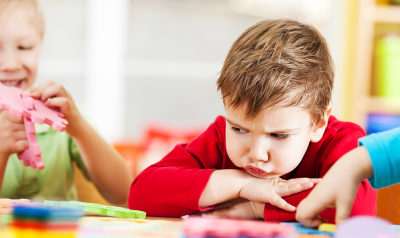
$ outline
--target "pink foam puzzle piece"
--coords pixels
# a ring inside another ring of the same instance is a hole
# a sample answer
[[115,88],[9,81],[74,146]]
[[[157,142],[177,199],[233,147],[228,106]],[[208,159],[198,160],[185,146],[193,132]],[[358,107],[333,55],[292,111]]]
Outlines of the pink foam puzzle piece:
[[244,237],[260,237],[267,238],[271,237],[291,238],[295,237],[296,233],[294,228],[290,226],[287,226],[276,223],[270,223],[262,221],[238,220],[226,219],[198,218],[190,217],[183,223],[183,228],[185,235],[189,238],[194,237],[198,238],[207,237]]
[[4,85],[0,83],[0,109],[6,110],[12,115],[19,117],[23,116],[25,117],[29,117],[30,115],[29,111],[26,108],[23,101],[21,96],[23,92],[22,91],[21,89],[13,87],[9,87]]
[[19,158],[23,161],[24,165],[39,169],[39,170],[45,168],[41,156],[40,147],[36,140],[35,133],[34,123],[44,124],[45,123],[51,126],[55,131],[63,131],[68,123],[58,111],[48,107],[41,101],[37,99],[33,99],[29,94],[25,93],[19,88],[11,87],[6,86],[0,83],[0,109],[6,110],[11,114],[19,117],[23,116],[28,140],[28,149],[20,153],[19,154]]
[[19,160],[20,158],[23,162],[25,166],[30,166],[39,170],[45,169],[44,168],[44,164],[41,157],[41,152],[40,147],[36,139],[35,133],[35,129],[34,124],[29,118],[25,117],[24,120],[28,143],[28,148],[19,154]]
[[31,117],[32,121],[40,124],[44,123],[50,125],[55,130],[60,132],[64,130],[68,124],[67,120],[64,119],[62,113],[59,112],[53,109],[46,106],[42,101],[35,99],[33,99],[34,110],[30,111],[31,113]]

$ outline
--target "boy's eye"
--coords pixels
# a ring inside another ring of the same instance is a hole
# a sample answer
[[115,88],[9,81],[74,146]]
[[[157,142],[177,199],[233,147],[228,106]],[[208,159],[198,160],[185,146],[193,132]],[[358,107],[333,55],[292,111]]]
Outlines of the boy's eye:
[[278,139],[285,139],[289,138],[289,135],[285,134],[279,134],[273,133],[270,135]]
[[247,130],[236,127],[231,127],[232,130],[240,134],[246,133],[247,131]]
[[21,50],[29,50],[33,48],[34,47],[28,46],[19,46],[18,49]]

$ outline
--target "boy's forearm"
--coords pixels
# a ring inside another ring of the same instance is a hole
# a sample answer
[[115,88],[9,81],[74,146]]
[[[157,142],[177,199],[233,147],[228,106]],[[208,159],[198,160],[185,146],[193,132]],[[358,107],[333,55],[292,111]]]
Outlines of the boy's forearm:
[[223,170],[217,170],[213,172],[200,198],[199,203],[199,207],[208,207],[236,198],[238,199],[241,189],[253,178],[245,172],[240,170],[230,169]]
[[72,137],[78,148],[91,179],[101,194],[110,202],[116,204],[126,204],[129,192],[129,188],[133,178],[120,155],[105,141],[101,137],[83,118],[75,121],[74,129],[79,131],[79,133],[73,133]]

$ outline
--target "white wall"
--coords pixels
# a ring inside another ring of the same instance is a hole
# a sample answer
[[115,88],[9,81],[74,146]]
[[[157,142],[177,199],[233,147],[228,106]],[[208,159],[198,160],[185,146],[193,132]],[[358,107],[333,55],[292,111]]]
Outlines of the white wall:
[[[98,0],[44,0],[47,22],[47,26],[38,82],[50,79],[62,83],[72,94],[78,103],[86,103],[103,133],[113,140],[138,137],[143,127],[150,122],[159,122],[178,126],[207,125],[219,114],[224,114],[223,106],[216,89],[215,82],[229,48],[243,30],[260,19],[269,18],[290,17],[316,26],[328,40],[336,64],[337,72],[336,84],[341,85],[341,67],[339,63],[343,57],[342,45],[343,33],[343,0],[336,1],[330,0],[193,0],[189,1],[171,0],[118,0],[112,1],[102,0],[97,10],[92,9]],[[94,105],[95,100],[103,101],[107,84],[113,92],[111,102],[121,105],[125,110],[112,108],[112,115],[101,121],[101,114],[107,115],[111,111]],[[101,66],[107,59],[121,66],[113,68],[116,78],[97,74],[92,70],[104,70]],[[109,30],[108,40],[98,38],[108,30],[100,28],[108,22],[112,26],[126,24],[126,32]],[[335,90],[334,99],[335,113],[340,115],[340,91]],[[100,47],[89,47],[113,42],[104,49]],[[92,87],[98,77],[102,87]],[[114,9],[108,11],[107,4]],[[125,14],[122,5],[127,6]],[[91,28],[100,27],[96,32]]]

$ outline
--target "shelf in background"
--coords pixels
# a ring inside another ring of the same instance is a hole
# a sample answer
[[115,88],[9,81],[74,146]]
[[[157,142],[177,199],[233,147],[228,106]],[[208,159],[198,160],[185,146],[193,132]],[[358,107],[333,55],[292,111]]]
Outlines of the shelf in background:
[[371,97],[367,99],[367,102],[368,112],[373,113],[385,113],[396,114],[400,114],[400,99],[390,99],[375,97]]
[[378,6],[376,7],[375,18],[375,22],[382,23],[399,23],[400,25],[400,6]]

